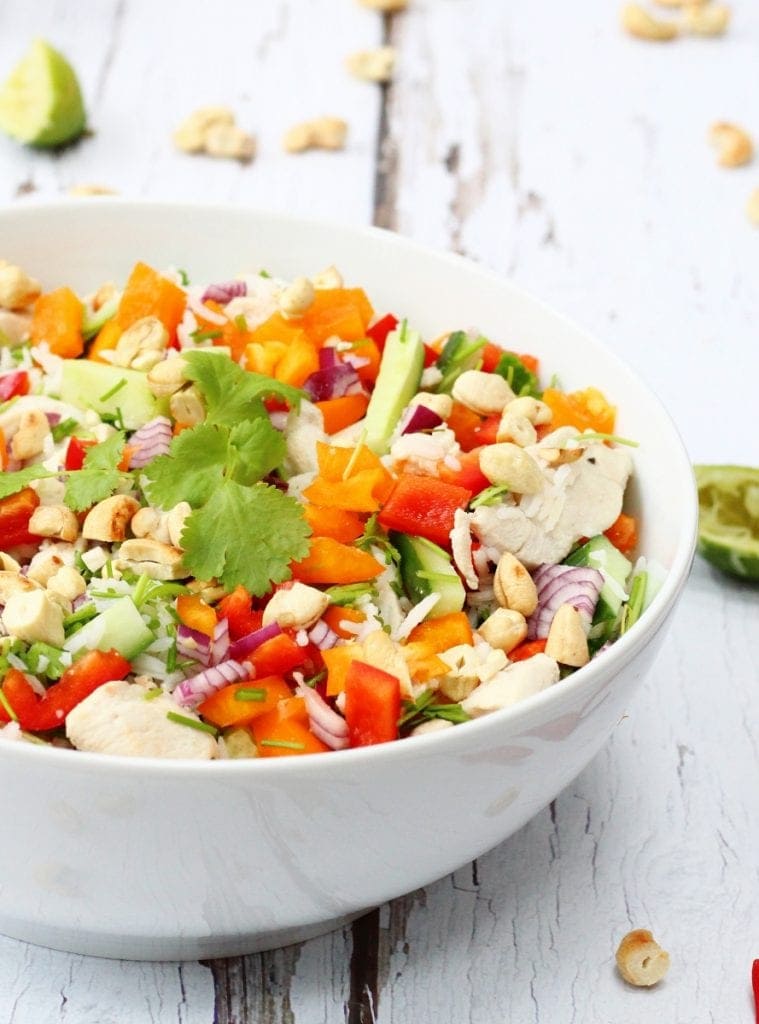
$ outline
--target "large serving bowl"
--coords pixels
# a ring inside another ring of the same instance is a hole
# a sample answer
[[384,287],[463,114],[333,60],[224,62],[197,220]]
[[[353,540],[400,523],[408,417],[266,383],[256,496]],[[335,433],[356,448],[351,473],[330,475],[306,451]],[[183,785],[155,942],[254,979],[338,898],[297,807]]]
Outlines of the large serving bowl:
[[572,780],[605,743],[649,669],[665,636],[666,625],[689,571],[695,543],[697,507],[689,460],[671,420],[649,389],[597,341],[503,279],[455,256],[430,252],[402,238],[373,229],[360,230],[225,207],[86,200],[51,206],[26,206],[0,211],[0,257],[18,263],[49,287],[65,283],[87,292],[106,279],[124,280],[135,260],[186,268],[194,281],[224,279],[243,269],[263,267],[282,277],[313,273],[334,262],[349,282],[364,286],[379,313],[392,310],[428,336],[473,325],[504,346],[539,355],[547,373],[557,372],[567,390],[594,384],[619,405],[618,432],[640,441],[628,510],[641,514],[641,551],[667,568],[665,584],[640,622],[608,651],[567,680],[517,706],[440,733],[375,747],[328,754],[254,761],[184,762],[102,756],[0,741],[0,931],[14,937],[75,952],[127,958],[164,959],[228,956],[281,945],[324,932],[366,909],[445,875],[513,834]]

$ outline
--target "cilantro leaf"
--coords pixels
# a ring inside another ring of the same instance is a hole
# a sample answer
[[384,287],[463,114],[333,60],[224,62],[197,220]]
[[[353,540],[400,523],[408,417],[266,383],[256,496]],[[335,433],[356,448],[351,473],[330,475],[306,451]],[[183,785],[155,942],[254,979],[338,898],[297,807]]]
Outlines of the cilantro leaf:
[[297,407],[302,396],[299,390],[264,375],[246,371],[235,362],[221,354],[195,350],[184,354],[187,376],[197,384],[204,397],[207,410],[206,422],[233,426],[244,420],[261,418],[266,415],[262,399],[270,397],[286,400],[292,407]]
[[530,371],[516,354],[507,352],[502,355],[493,371],[505,379],[516,395],[521,396],[531,396],[539,399],[542,395],[536,375]]
[[181,501],[188,501],[192,507],[202,506],[222,484],[229,447],[229,432],[224,428],[212,425],[205,422],[183,431],[172,440],[169,453],[158,457],[144,468],[143,473],[148,482],[144,488],[151,504],[166,509],[172,508]]
[[249,488],[228,479],[201,509],[194,511],[186,521],[182,537],[185,566],[198,579],[218,578],[228,591],[240,584],[257,597],[267,592],[271,584],[290,578],[290,562],[304,558],[308,551],[308,538],[310,531],[298,502],[270,486],[261,483]]
[[127,473],[117,468],[123,456],[125,441],[125,434],[119,430],[104,441],[89,448],[85,456],[82,470],[69,472],[64,499],[65,504],[74,511],[83,511],[110,496],[120,485]]
[[286,447],[283,435],[272,426],[268,418],[262,418],[257,420],[241,422],[232,429],[229,436],[230,447],[236,456],[229,476],[241,484],[254,484],[281,465],[285,457]]
[[58,475],[41,465],[33,465],[14,472],[0,472],[0,499],[7,497],[24,489],[33,481]]

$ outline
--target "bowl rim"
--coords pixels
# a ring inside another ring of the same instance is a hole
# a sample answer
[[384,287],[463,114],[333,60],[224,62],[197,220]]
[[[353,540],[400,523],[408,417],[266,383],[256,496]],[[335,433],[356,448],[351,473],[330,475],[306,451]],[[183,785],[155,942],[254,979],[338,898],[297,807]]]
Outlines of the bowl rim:
[[[475,274],[536,309],[540,314],[562,322],[604,352],[604,357],[643,388],[669,424],[683,486],[683,504],[680,535],[666,577],[644,616],[603,654],[561,682],[560,690],[554,685],[509,707],[462,724],[476,748],[478,735],[504,725],[515,726],[557,700],[557,694],[568,694],[616,673],[630,663],[663,626],[686,582],[696,550],[698,518],[697,490],[687,450],[675,424],[658,396],[620,357],[583,326],[500,273],[460,254],[431,247],[392,230],[326,218],[306,217],[235,203],[125,198],[118,195],[59,199],[29,199],[19,203],[0,204],[0,225],[6,216],[41,216],[50,212],[105,209],[170,210],[178,215],[204,213],[260,219],[292,229],[299,225],[407,249],[409,253]],[[457,728],[383,744],[296,757],[197,760],[103,754],[0,739],[0,761],[31,758],[34,765],[89,773],[93,770],[121,776],[124,771],[153,776],[195,775],[205,780],[244,775],[262,779],[304,771],[341,772],[355,763],[379,764],[389,758],[398,761],[418,758],[433,750],[442,755],[460,733]]]

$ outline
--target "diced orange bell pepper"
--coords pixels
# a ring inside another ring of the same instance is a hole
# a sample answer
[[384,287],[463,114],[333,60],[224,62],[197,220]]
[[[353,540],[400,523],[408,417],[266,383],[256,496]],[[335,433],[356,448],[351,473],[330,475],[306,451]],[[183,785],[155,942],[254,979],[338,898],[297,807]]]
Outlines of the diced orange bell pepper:
[[295,337],[290,341],[275,368],[275,378],[282,382],[298,388],[302,387],[308,377],[319,369],[319,361],[318,352],[303,334],[301,337]]
[[412,641],[401,647],[401,651],[407,664],[412,680],[417,683],[425,683],[434,678],[438,678],[446,674],[449,670],[449,666],[438,657],[432,644],[425,642],[416,642]]
[[290,697],[279,701],[273,710],[251,722],[250,729],[257,745],[259,757],[276,757],[325,752],[330,749],[309,731],[308,718],[303,697]]
[[86,355],[88,359],[99,362],[109,362],[101,355],[105,351],[109,351],[114,350],[123,331],[115,316],[105,323],[88,347]]
[[176,329],[183,317],[186,305],[186,295],[183,290],[143,262],[138,262],[133,268],[122,295],[116,317],[121,328],[126,329],[138,320],[148,316],[157,317],[167,329],[171,344],[176,340]]
[[634,551],[638,543],[637,523],[635,517],[620,512],[619,517],[604,533],[607,538],[621,553],[628,555]]
[[312,304],[304,316],[296,321],[306,333],[312,343],[319,347],[330,338],[336,336],[343,340],[354,341],[366,337],[366,329],[373,316],[373,310],[365,294],[362,289],[318,289]]
[[216,612],[197,595],[181,595],[177,598],[176,609],[180,621],[187,627],[212,637],[217,623]]
[[327,434],[333,434],[357,422],[365,416],[369,400],[368,396],[362,393],[356,393],[313,403],[321,410],[324,420],[324,429]]
[[321,652],[323,661],[328,673],[327,678],[326,690],[327,696],[336,696],[344,691],[348,669],[352,661],[359,659],[364,655],[361,645],[356,643],[343,645],[339,645]]
[[231,356],[235,361],[239,362],[247,351],[247,347],[252,339],[252,333],[245,328],[241,327],[236,320],[229,320],[222,326],[211,328],[221,331],[221,337],[214,339],[214,345],[229,347]]
[[432,477],[426,477],[413,474],[402,474],[397,480],[393,490],[379,514],[378,521],[383,528],[426,538],[443,547],[450,547],[450,532],[453,527],[456,510],[465,508],[471,497],[471,491]]
[[349,466],[351,476],[365,470],[384,469],[379,457],[364,444],[357,448],[340,446],[317,441],[316,450],[319,475],[326,480],[336,482],[342,481]]
[[365,362],[357,368],[359,378],[363,384],[372,384],[377,380],[381,358],[381,352],[375,341],[370,338],[365,338],[353,343],[352,353],[360,360]]
[[244,361],[245,368],[249,371],[273,377],[277,365],[286,351],[286,343],[279,341],[272,340],[265,342],[250,342],[245,346]]
[[401,707],[400,682],[398,678],[361,661],[352,661],[347,671],[345,691],[345,717],[349,732],[349,743],[351,747],[373,745],[394,740],[398,737],[398,725]]
[[[217,691],[199,705],[197,709],[201,716],[220,728],[247,723],[272,711],[280,700],[292,697],[292,690],[281,676],[273,675],[244,682],[230,684]],[[244,699],[253,696],[260,699]]]
[[0,500],[0,539],[3,551],[18,545],[38,542],[41,538],[29,533],[28,528],[29,522],[35,509],[39,504],[39,498],[34,490],[29,487],[21,490]]
[[371,555],[357,548],[346,545],[327,537],[313,537],[309,553],[304,560],[292,564],[293,577],[301,582],[314,585],[348,584],[367,581],[373,579],[384,571],[385,566],[381,564]]
[[573,426],[581,432],[587,430],[600,433],[613,433],[615,421],[616,408],[610,405],[602,393],[595,388],[591,388],[571,393],[565,393],[553,388],[547,388],[543,394],[543,400],[552,410],[551,430],[564,426]]
[[311,528],[313,535],[330,537],[342,543],[349,544],[360,537],[364,531],[364,525],[358,514],[352,511],[333,508],[327,508],[308,503],[303,506],[304,517]]
[[356,512],[371,513],[378,511],[392,490],[393,484],[392,479],[384,468],[364,470],[352,475],[344,481],[328,481],[318,475],[314,480],[303,492],[304,497],[310,502],[320,506]]
[[409,636],[409,642],[421,642],[429,644],[436,654],[455,646],[473,644],[473,632],[467,615],[463,612],[454,612],[424,621],[415,627]]
[[283,350],[292,342],[302,340],[307,337],[300,321],[293,321],[285,319],[280,313],[275,313],[265,321],[254,328],[250,333],[250,343],[267,344],[275,341],[283,346]]
[[451,413],[447,420],[447,426],[453,431],[462,450],[466,452],[482,444],[478,434],[483,421],[482,417],[462,404],[454,401]]
[[364,621],[366,617],[364,613],[357,609],[352,607],[337,605],[330,605],[322,615],[322,619],[326,622],[330,629],[343,639],[350,639],[354,637],[353,633],[343,627],[342,622],[353,623],[360,623]]
[[83,303],[69,287],[62,287],[40,296],[35,302],[30,330],[30,342],[34,345],[46,342],[52,353],[63,358],[75,358],[81,355],[84,349],[84,341],[82,333]]

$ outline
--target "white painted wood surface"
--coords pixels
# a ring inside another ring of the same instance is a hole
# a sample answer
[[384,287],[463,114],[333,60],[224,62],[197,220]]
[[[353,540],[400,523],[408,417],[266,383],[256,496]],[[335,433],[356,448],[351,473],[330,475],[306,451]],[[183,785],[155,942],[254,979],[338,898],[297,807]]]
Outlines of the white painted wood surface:
[[[759,7],[739,0],[728,37],[656,46],[627,39],[618,28],[616,5],[605,2],[508,4],[492,0],[412,0],[408,12],[386,20],[348,0],[273,0],[248,4],[192,2],[0,0],[0,73],[4,74],[37,34],[66,51],[81,75],[94,136],[62,154],[34,154],[0,138],[0,202],[64,195],[70,185],[97,181],[130,196],[218,199],[364,223],[374,220],[437,246],[457,249],[509,275],[598,334],[649,381],[672,412],[695,461],[759,463],[756,408],[759,236],[743,215],[748,191],[759,183],[759,168],[719,170],[705,140],[709,123],[734,119],[759,135]],[[313,1024],[317,1022],[578,1022],[736,1022],[751,1020],[749,965],[759,954],[759,799],[759,591],[720,578],[698,562],[656,670],[604,751],[559,799],[510,841],[454,875],[386,907],[357,927],[287,950],[215,964],[131,964],[68,956],[0,938],[0,1022],[17,1024],[141,1022]],[[259,139],[259,156],[248,166],[177,154],[170,144],[170,129],[197,104],[228,102]],[[667,981],[651,993],[627,988],[615,974],[612,955],[621,935],[634,926],[650,927],[673,956]],[[347,152],[286,157],[280,137],[294,121],[323,113],[344,116],[351,125]],[[385,33],[400,50],[399,74],[383,105],[382,89],[350,80],[342,68],[346,52],[379,43]]]

